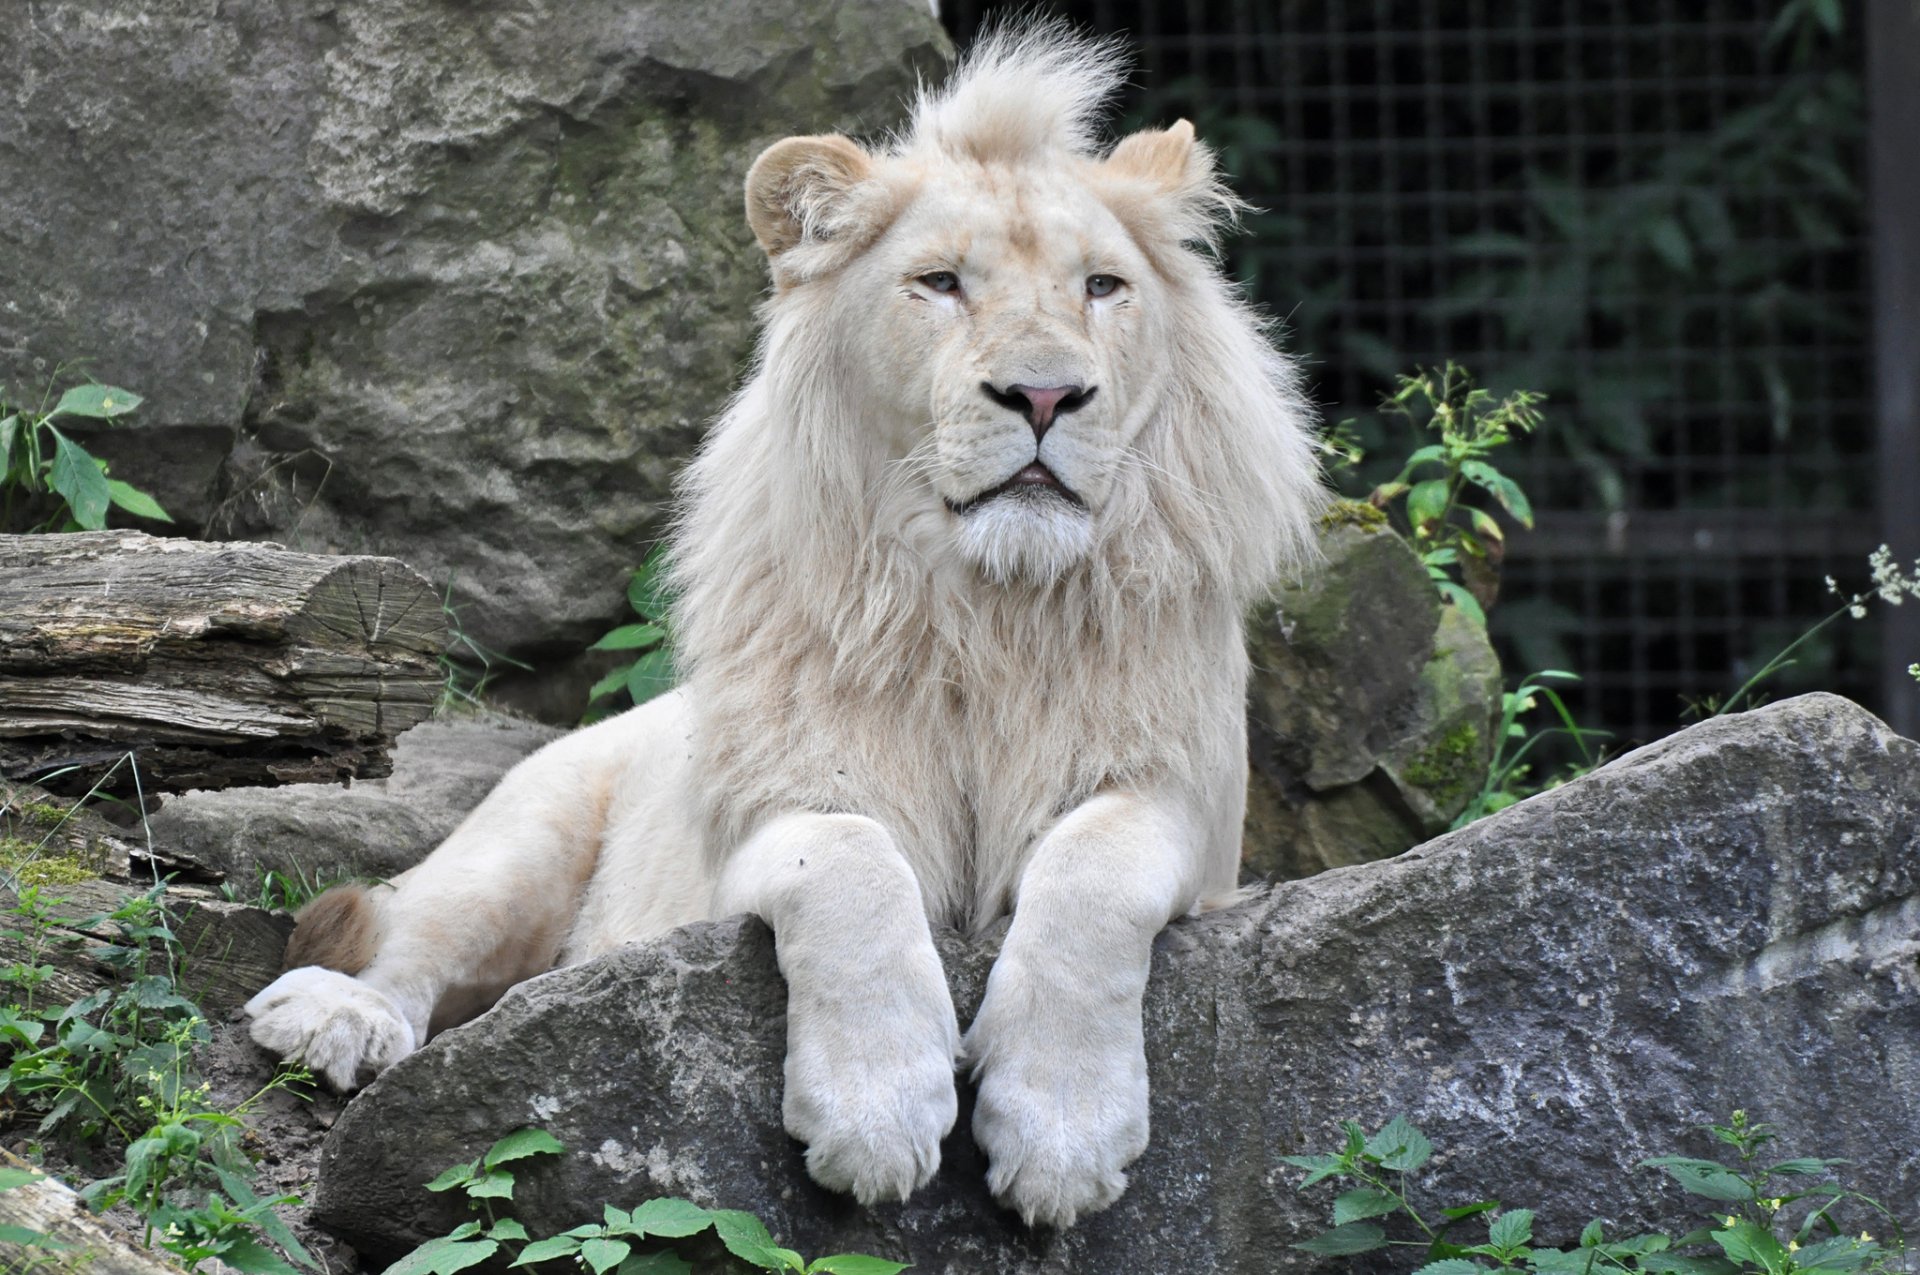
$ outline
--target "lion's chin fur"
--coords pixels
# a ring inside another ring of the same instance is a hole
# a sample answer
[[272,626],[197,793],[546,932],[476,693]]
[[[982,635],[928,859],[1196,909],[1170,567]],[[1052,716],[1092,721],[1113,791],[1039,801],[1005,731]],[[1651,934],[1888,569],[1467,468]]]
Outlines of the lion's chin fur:
[[1044,585],[1053,583],[1090,557],[1094,544],[1093,520],[1086,510],[1050,493],[1025,493],[1015,491],[994,498],[960,516],[957,537],[960,555],[998,584],[1022,582]]

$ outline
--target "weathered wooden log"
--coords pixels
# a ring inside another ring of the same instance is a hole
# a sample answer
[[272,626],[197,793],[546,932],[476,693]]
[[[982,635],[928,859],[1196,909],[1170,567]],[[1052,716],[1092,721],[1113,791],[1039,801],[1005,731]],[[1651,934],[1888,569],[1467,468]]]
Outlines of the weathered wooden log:
[[296,553],[256,543],[207,543],[112,532],[0,537],[0,776],[32,780],[58,791],[85,791],[120,763],[104,787],[115,792],[145,791],[342,780],[389,774],[391,739],[430,714],[442,683],[437,661],[445,635],[444,612],[427,581],[393,558]]
[[[7,1234],[31,1233],[37,1238],[25,1244],[10,1239],[0,1240],[0,1271],[86,1271],[90,1275],[177,1275],[180,1268],[163,1259],[164,1255],[137,1247],[126,1235],[108,1227],[95,1217],[75,1192],[51,1176],[44,1176],[0,1192],[0,1225],[18,1229]],[[8,1152],[0,1152],[0,1165],[17,1172],[43,1172]]]

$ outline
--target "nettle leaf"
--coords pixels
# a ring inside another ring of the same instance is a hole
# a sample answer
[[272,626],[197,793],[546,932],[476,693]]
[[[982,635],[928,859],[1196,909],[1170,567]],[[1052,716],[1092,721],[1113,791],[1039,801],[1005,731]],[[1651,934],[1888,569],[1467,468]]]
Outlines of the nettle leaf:
[[672,1252],[663,1251],[631,1257],[620,1266],[615,1275],[692,1275],[693,1269],[692,1265]]
[[1398,1210],[1399,1199],[1388,1192],[1376,1188],[1366,1187],[1348,1191],[1335,1198],[1333,1210],[1333,1220],[1337,1226],[1388,1214]]
[[1719,1163],[1683,1157],[1658,1157],[1641,1161],[1641,1167],[1657,1167],[1664,1171],[1690,1193],[1714,1200],[1745,1203],[1755,1199],[1754,1188],[1744,1178]]
[[1797,1158],[1777,1164],[1765,1171],[1770,1174],[1805,1176],[1818,1175],[1825,1172],[1831,1168],[1848,1164],[1850,1161],[1842,1159]]
[[57,416],[66,415],[97,419],[111,419],[135,410],[143,401],[141,397],[129,391],[108,385],[86,384],[71,388],[64,393],[48,419]]
[[125,482],[108,477],[107,482],[110,502],[115,506],[135,516],[170,523],[172,519],[153,497]]
[[469,1240],[455,1241],[443,1237],[427,1243],[387,1268],[383,1275],[451,1275],[488,1259],[499,1249],[498,1243],[491,1240]]
[[669,569],[665,548],[655,548],[648,556],[641,567],[635,571],[629,582],[628,599],[631,607],[637,614],[650,621],[658,621],[664,619],[670,607],[670,597],[667,587]]
[[505,1169],[489,1169],[465,1185],[466,1194],[473,1199],[512,1199],[515,1181],[514,1175]]
[[681,1238],[697,1234],[713,1223],[713,1213],[680,1198],[664,1197],[649,1200],[634,1209],[630,1219],[633,1235]]
[[1403,1172],[1416,1168],[1430,1158],[1433,1148],[1429,1140],[1402,1115],[1397,1115],[1368,1140],[1365,1149],[1368,1155],[1378,1157],[1384,1167]]
[[592,644],[588,650],[634,650],[652,646],[664,639],[667,630],[656,624],[643,623],[619,626]]
[[570,1256],[577,1252],[582,1245],[579,1239],[563,1235],[536,1241],[526,1246],[511,1266],[519,1267]]
[[83,530],[99,530],[104,528],[106,510],[110,501],[108,481],[95,458],[83,448],[58,430],[48,426],[57,447],[49,475],[50,486],[66,501],[74,520]]
[[1743,1221],[1728,1229],[1715,1231],[1712,1237],[1731,1260],[1760,1266],[1770,1272],[1779,1272],[1789,1268],[1791,1262],[1787,1251],[1770,1232],[1750,1222]]
[[1496,1199],[1489,1199],[1465,1205],[1441,1209],[1441,1216],[1451,1222],[1500,1209],[1500,1201]]
[[1532,1237],[1533,1212],[1525,1209],[1516,1209],[1503,1214],[1491,1223],[1489,1230],[1489,1241],[1497,1247],[1508,1250],[1515,1249],[1528,1243]]
[[906,1264],[865,1255],[842,1254],[819,1258],[807,1267],[807,1275],[895,1275],[908,1268]]
[[1343,1172],[1347,1162],[1337,1155],[1289,1155],[1280,1158],[1284,1163],[1309,1170],[1307,1177],[1300,1184],[1299,1189],[1303,1190],[1327,1178]]
[[627,1241],[610,1239],[590,1239],[583,1243],[579,1251],[580,1256],[596,1275],[605,1275],[606,1271],[618,1265],[628,1257],[633,1248]]
[[1479,1275],[1487,1269],[1475,1262],[1458,1258],[1450,1258],[1428,1263],[1416,1269],[1413,1275]]
[[1386,1238],[1382,1227],[1369,1223],[1353,1223],[1334,1228],[1308,1240],[1295,1243],[1291,1247],[1325,1256],[1345,1256],[1371,1251],[1386,1246]]
[[491,1169],[505,1163],[538,1155],[558,1155],[565,1151],[564,1145],[544,1130],[530,1127],[515,1131],[498,1140],[485,1154],[482,1162],[486,1168]]
[[252,1238],[243,1235],[232,1237],[218,1256],[219,1262],[246,1275],[297,1275],[296,1269],[277,1254]]
[[447,1191],[470,1181],[479,1170],[479,1160],[468,1164],[452,1166],[425,1185],[425,1189],[435,1192]]
[[[42,1232],[32,1228],[13,1225],[0,1225],[0,1242],[35,1247],[58,1250],[69,1250],[73,1245],[56,1240]],[[30,1265],[11,1269],[33,1269]]]
[[41,1180],[46,1176],[36,1171],[10,1166],[0,1165],[0,1192],[9,1191]]
[[768,1270],[787,1270],[804,1271],[804,1262],[798,1253],[778,1246],[761,1220],[752,1214],[737,1210],[715,1210],[711,1215],[715,1229],[729,1252],[752,1264]]

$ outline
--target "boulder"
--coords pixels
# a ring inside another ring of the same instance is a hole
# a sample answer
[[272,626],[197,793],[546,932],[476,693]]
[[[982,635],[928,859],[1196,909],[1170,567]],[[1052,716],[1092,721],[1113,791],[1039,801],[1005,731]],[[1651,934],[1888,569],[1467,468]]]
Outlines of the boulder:
[[185,874],[221,880],[245,898],[258,891],[265,871],[325,880],[344,875],[390,878],[419,861],[444,839],[514,764],[563,732],[535,722],[493,715],[460,715],[430,719],[397,737],[391,776],[350,785],[298,784],[272,789],[241,788],[193,792],[169,798],[149,822],[156,852],[184,863]]
[[119,477],[153,490],[184,524],[223,537],[269,537],[301,550],[401,554],[439,586],[451,580],[468,630],[490,646],[545,658],[580,650],[623,612],[625,575],[660,528],[670,477],[749,359],[765,270],[741,214],[741,179],[759,149],[786,134],[842,129],[874,134],[894,124],[918,74],[937,74],[949,47],[927,0],[569,0],[507,0],[478,12],[459,0],[301,0],[265,6],[183,0],[43,0],[0,41],[7,108],[0,122],[0,381],[34,400],[63,361],[146,396],[131,424],[88,436]]
[[[740,918],[702,925],[522,984],[483,1017],[441,1035],[352,1100],[324,1146],[316,1215],[369,1255],[394,1255],[464,1219],[461,1205],[421,1185],[518,1126],[542,1125],[571,1149],[563,1159],[524,1166],[513,1209],[538,1235],[665,1193],[757,1212],[779,1236],[809,1252],[860,1251],[912,1261],[926,1275],[1148,1270],[1259,1274],[1307,1268],[1314,1260],[1287,1245],[1324,1227],[1330,1190],[1300,1194],[1282,1155],[1335,1148],[1343,1118],[1375,1125],[1404,1112],[1442,1148],[1420,1180],[1421,1199],[1445,1204],[1493,1197],[1538,1210],[1541,1239],[1567,1242],[1596,1213],[1622,1226],[1688,1225],[1689,1207],[1641,1158],[1713,1149],[1689,1127],[1741,1108],[1778,1127],[1786,1154],[1849,1158],[1848,1180],[1911,1222],[1920,1211],[1920,750],[1844,699],[1814,694],[1697,726],[1399,857],[1266,887],[1245,905],[1174,924],[1158,941],[1146,1008],[1154,1138],[1118,1204],[1064,1233],[1029,1232],[988,1198],[964,1107],[937,1178],[905,1204],[865,1209],[814,1186],[779,1122],[785,995],[766,928]],[[943,949],[963,1022],[978,1004],[993,948],[947,939]]]
[[1447,829],[1475,794],[1490,765],[1502,692],[1501,667],[1483,628],[1440,598],[1418,556],[1371,506],[1340,502],[1320,537],[1325,561],[1302,581],[1286,586],[1250,628],[1249,748],[1250,774],[1244,858],[1249,870],[1282,881],[1396,854]]

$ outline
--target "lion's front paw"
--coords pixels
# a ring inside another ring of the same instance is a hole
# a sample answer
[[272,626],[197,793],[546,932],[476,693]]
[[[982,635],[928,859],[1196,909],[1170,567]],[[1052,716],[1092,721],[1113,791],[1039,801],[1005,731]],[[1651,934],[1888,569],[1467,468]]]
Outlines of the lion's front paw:
[[977,1025],[969,1036],[968,1054],[980,1062],[972,1134],[989,1160],[988,1185],[993,1194],[1031,1226],[1069,1227],[1081,1216],[1103,1210],[1119,1197],[1128,1183],[1124,1168],[1144,1151],[1148,1142],[1148,1086],[1144,1055],[1140,1047],[1064,1039],[1052,1023],[1034,1022],[995,1036],[989,1049]]
[[930,1023],[917,1032],[892,1033],[880,1025],[835,1041],[823,1033],[804,1032],[790,1038],[785,1077],[784,1117],[787,1131],[807,1146],[806,1161],[810,1176],[829,1189],[851,1193],[863,1204],[904,1199],[932,1177],[940,1162],[940,1142],[957,1120],[952,1028]]
[[256,1042],[291,1062],[301,1063],[342,1093],[356,1087],[418,1048],[414,1030],[387,995],[348,975],[314,965],[289,971],[246,1003],[244,1011],[253,1020],[249,1031]]

